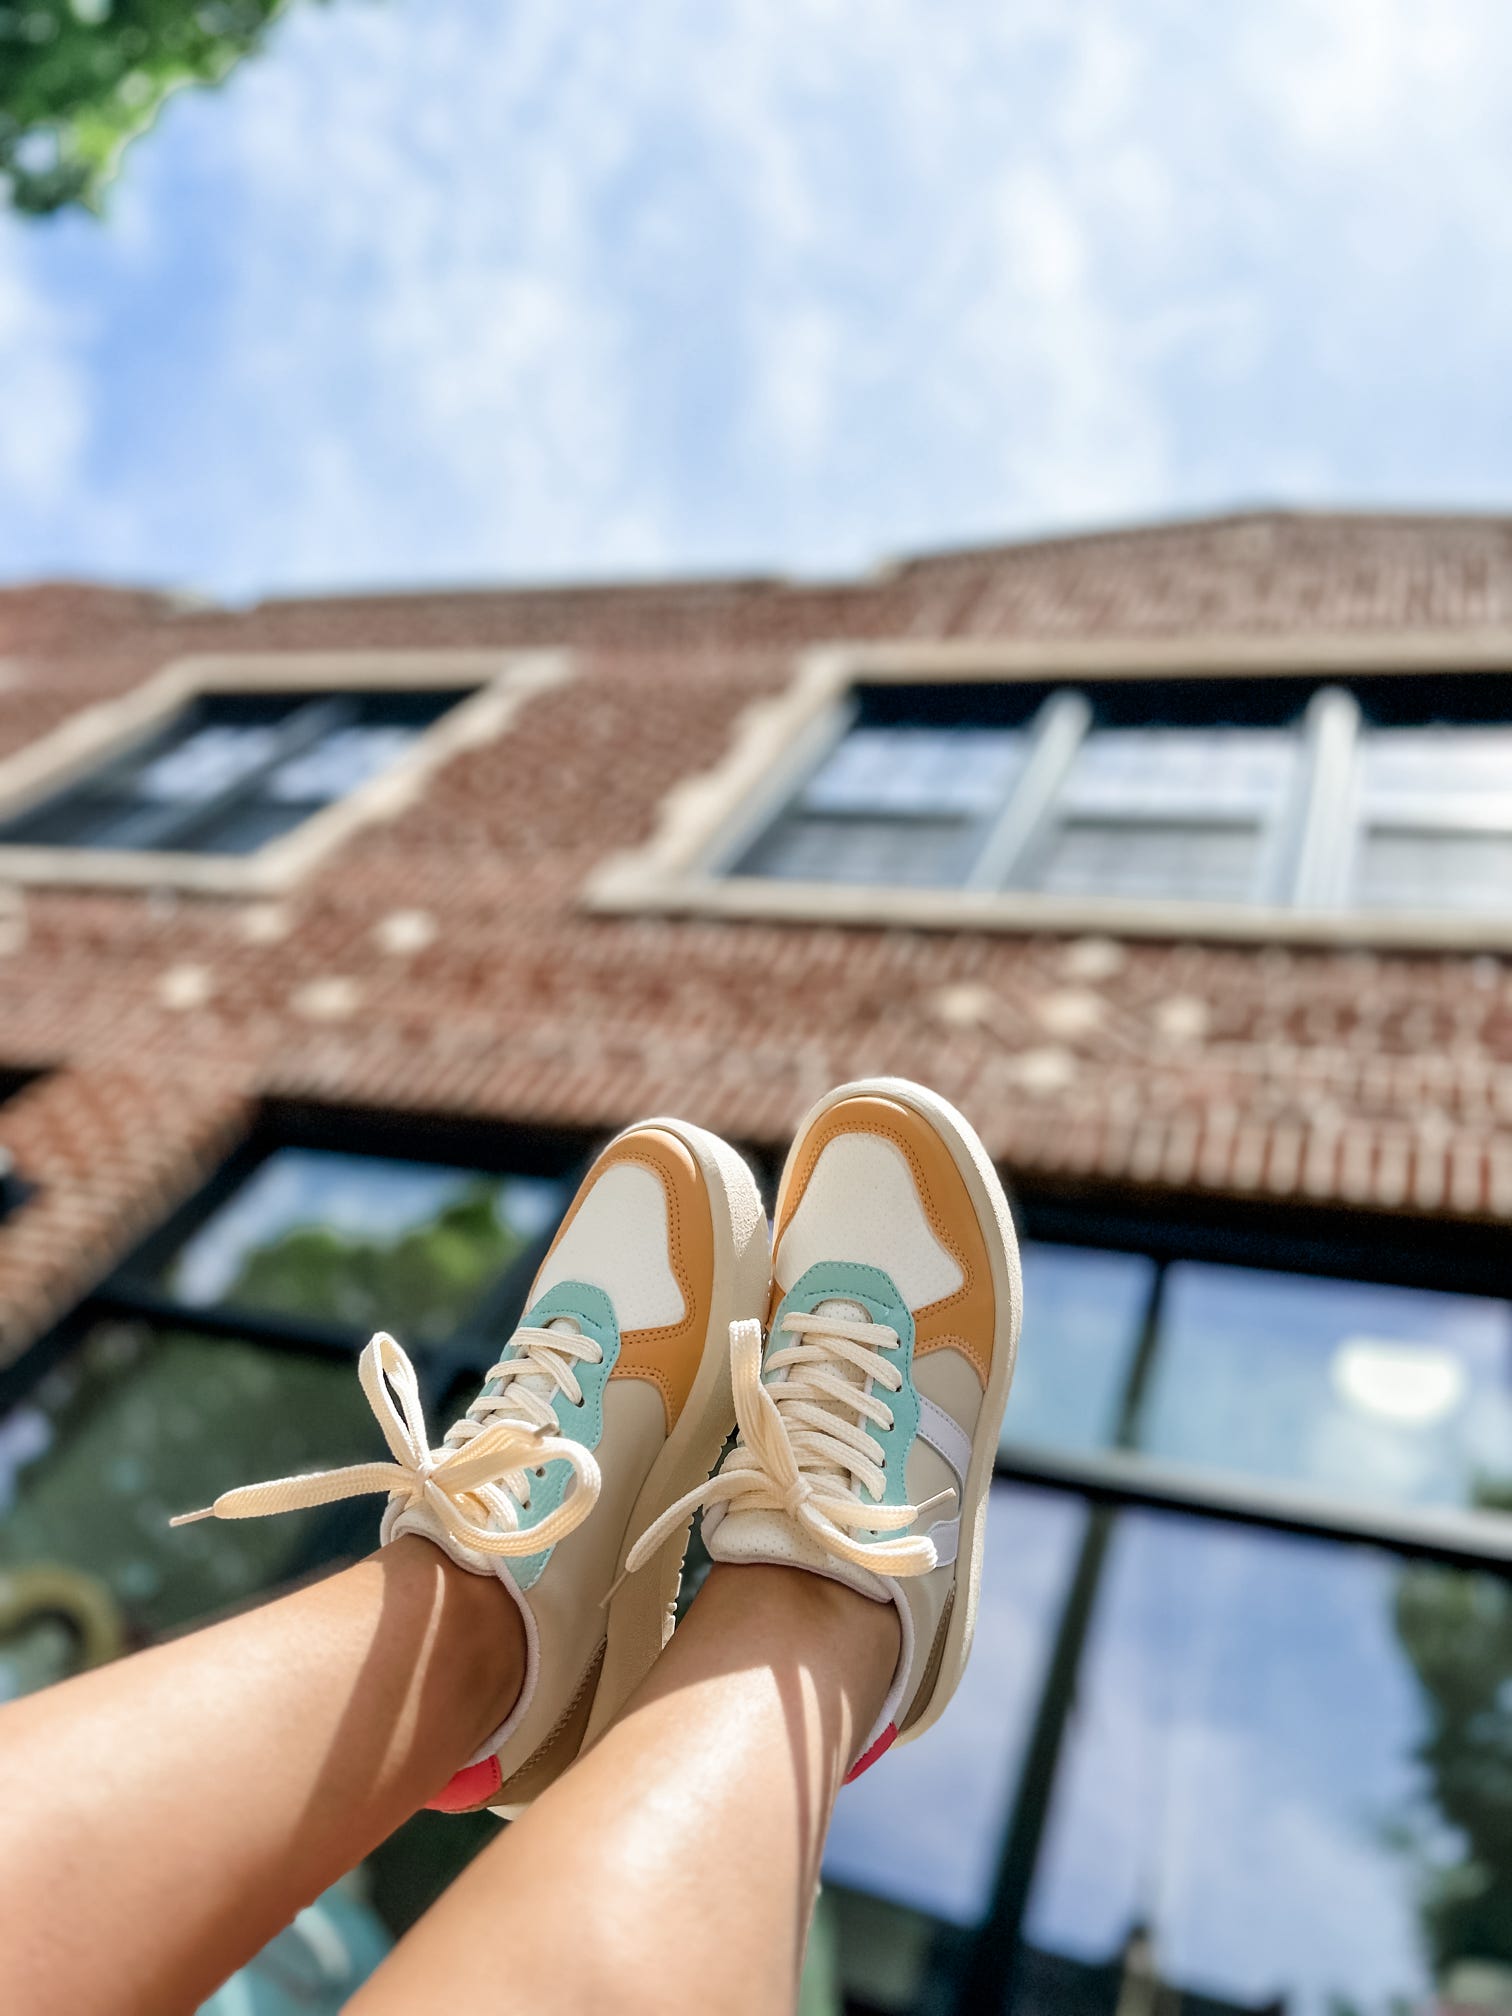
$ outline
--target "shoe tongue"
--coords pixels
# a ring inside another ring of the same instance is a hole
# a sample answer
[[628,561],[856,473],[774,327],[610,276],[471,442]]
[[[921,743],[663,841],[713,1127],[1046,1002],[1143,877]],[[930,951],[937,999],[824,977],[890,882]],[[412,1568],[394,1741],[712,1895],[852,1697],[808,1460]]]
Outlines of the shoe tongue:
[[843,1317],[850,1320],[869,1322],[871,1317],[865,1306],[844,1298],[828,1298],[815,1305],[814,1313],[815,1317]]

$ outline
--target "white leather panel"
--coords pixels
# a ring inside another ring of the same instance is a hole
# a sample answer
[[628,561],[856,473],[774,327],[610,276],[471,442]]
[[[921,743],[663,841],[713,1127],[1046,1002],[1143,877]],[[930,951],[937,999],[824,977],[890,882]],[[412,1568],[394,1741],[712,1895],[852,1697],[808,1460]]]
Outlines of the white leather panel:
[[680,1323],[685,1313],[684,1297],[669,1263],[669,1232],[666,1194],[661,1180],[646,1168],[620,1162],[596,1180],[554,1252],[548,1258],[531,1292],[533,1300],[563,1280],[580,1280],[602,1289],[612,1300],[621,1331],[659,1328]]
[[905,1156],[889,1141],[873,1134],[838,1134],[823,1150],[802,1198],[781,1239],[774,1270],[784,1292],[818,1261],[848,1261],[886,1270],[910,1308],[919,1310],[958,1291],[964,1279],[958,1264],[932,1232]]

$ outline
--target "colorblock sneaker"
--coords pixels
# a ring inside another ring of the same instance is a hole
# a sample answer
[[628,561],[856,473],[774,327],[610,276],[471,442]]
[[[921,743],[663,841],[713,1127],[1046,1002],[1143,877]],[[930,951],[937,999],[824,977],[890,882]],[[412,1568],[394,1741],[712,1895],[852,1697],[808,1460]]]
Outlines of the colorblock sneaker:
[[[593,1163],[534,1281],[525,1315],[466,1414],[431,1449],[412,1363],[392,1337],[376,1336],[363,1353],[359,1373],[394,1460],[232,1490],[192,1518],[256,1516],[386,1490],[381,1539],[421,1533],[469,1572],[497,1576],[520,1610],[528,1649],[524,1685],[509,1716],[432,1804],[444,1811],[519,1810],[545,1788],[608,1723],[654,1661],[670,1633],[691,1518],[666,1519],[667,1509],[707,1477],[733,1424],[728,1343],[731,1325],[760,1316],[771,1284],[767,1227],[755,1181],[740,1157],[717,1137],[679,1120],[653,1119],[622,1132]],[[620,1573],[629,1540],[654,1522],[659,1528],[655,1574],[624,1579]]]
[[788,1157],[777,1201],[771,1314],[764,1361],[760,1326],[742,1323],[732,1331],[733,1393],[740,1435],[718,1474],[671,1508],[631,1551],[630,1566],[650,1558],[692,1503],[705,1501],[704,1540],[715,1561],[798,1565],[898,1608],[901,1657],[881,1713],[849,1775],[855,1777],[897,1740],[911,1740],[936,1722],[959,1682],[973,1637],[989,1486],[1016,1352],[1022,1295],[1016,1240],[1001,1186],[973,1130],[945,1100],[906,1080],[876,1079],[840,1087],[808,1114]]

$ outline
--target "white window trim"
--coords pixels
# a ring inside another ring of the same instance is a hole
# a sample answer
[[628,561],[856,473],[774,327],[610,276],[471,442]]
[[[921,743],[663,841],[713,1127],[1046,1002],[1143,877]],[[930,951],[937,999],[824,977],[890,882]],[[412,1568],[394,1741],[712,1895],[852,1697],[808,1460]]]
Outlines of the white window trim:
[[1346,909],[1321,889],[1316,907],[1081,899],[977,888],[927,889],[770,879],[721,873],[791,799],[795,780],[834,744],[851,715],[856,684],[1046,681],[1086,686],[1117,678],[1315,676],[1321,686],[1353,676],[1442,672],[1512,673],[1512,629],[1418,633],[1070,641],[835,644],[805,653],[787,689],[746,709],[726,757],[710,771],[675,785],[663,800],[657,829],[645,845],[602,863],[584,888],[586,906],[604,914],[674,914],[942,930],[1094,933],[1113,936],[1419,947],[1468,951],[1512,949],[1512,916]]
[[478,689],[422,732],[394,764],[251,854],[234,857],[171,851],[0,845],[0,883],[125,888],[171,888],[207,895],[265,897],[286,892],[330,852],[366,825],[393,817],[412,804],[433,772],[461,750],[491,741],[506,731],[525,699],[570,677],[569,657],[558,651],[447,651],[274,652],[221,654],[180,659],[128,694],[84,711],[0,764],[0,818],[12,818],[88,775],[167,721],[185,704],[206,694],[446,689],[472,685]]

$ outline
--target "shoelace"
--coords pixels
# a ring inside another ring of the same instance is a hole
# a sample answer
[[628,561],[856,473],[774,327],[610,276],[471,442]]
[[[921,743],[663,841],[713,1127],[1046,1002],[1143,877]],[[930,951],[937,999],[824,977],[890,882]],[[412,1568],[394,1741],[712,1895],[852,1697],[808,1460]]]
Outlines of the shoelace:
[[[584,1396],[572,1364],[602,1360],[601,1346],[575,1332],[525,1326],[514,1333],[519,1355],[491,1367],[485,1386],[498,1382],[497,1392],[484,1391],[446,1435],[440,1451],[431,1451],[414,1365],[395,1338],[380,1332],[366,1345],[359,1362],[359,1379],[394,1458],[240,1487],[220,1495],[210,1507],[173,1518],[175,1527],[212,1516],[227,1519],[267,1516],[371,1493],[397,1494],[407,1505],[425,1506],[453,1538],[487,1556],[522,1556],[545,1550],[574,1530],[590,1512],[600,1493],[601,1473],[592,1452],[556,1432],[556,1417],[545,1395],[523,1381],[540,1378],[578,1405]],[[529,1475],[555,1459],[571,1465],[576,1487],[538,1524],[522,1530],[519,1513],[529,1505]]]
[[[894,1413],[875,1388],[897,1393],[903,1383],[901,1371],[880,1353],[899,1342],[895,1330],[846,1316],[793,1313],[781,1325],[799,1340],[770,1354],[765,1369],[787,1373],[769,1386],[762,1382],[762,1329],[754,1320],[731,1324],[732,1374],[739,1440],[720,1471],[669,1508],[636,1543],[626,1559],[627,1573],[641,1566],[693,1508],[724,1502],[733,1510],[774,1510],[792,1517],[822,1548],[850,1564],[886,1576],[926,1574],[937,1565],[937,1550],[926,1534],[864,1543],[851,1536],[860,1531],[899,1532],[933,1509],[956,1500],[954,1490],[942,1491],[919,1506],[880,1504],[887,1477],[863,1421],[890,1430]],[[863,1376],[859,1385],[842,1376],[836,1366],[847,1365]]]

